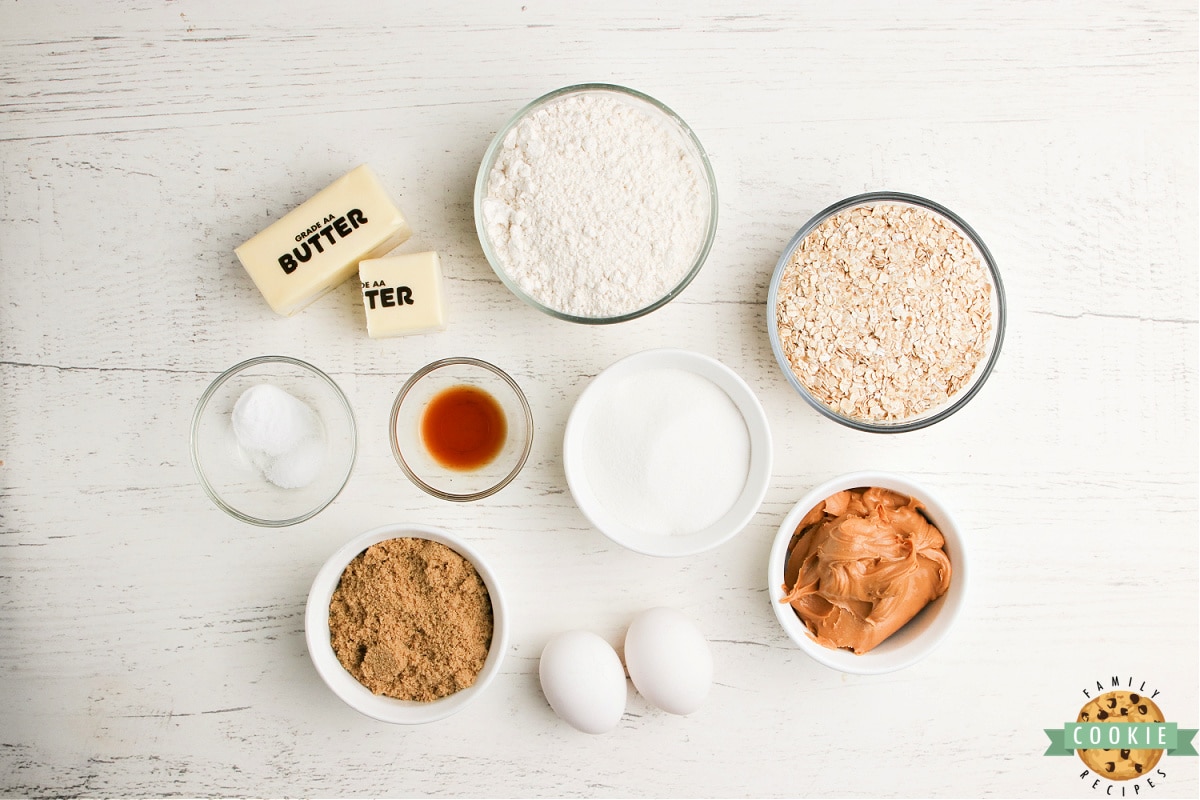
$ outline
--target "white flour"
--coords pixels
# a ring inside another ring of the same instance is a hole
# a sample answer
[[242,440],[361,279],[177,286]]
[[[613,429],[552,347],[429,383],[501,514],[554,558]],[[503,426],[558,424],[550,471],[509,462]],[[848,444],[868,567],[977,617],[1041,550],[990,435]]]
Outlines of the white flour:
[[627,526],[640,532],[659,535],[681,535],[702,531],[721,518],[734,505],[744,489],[750,465],[750,438],[743,416],[731,398],[719,386],[694,373],[679,369],[667,369],[632,375],[619,382],[590,415],[584,433],[582,454],[585,477],[597,500]]
[[508,275],[532,298],[555,310],[580,317],[607,317],[641,310],[667,294],[688,273],[706,237],[709,213],[709,193],[703,174],[678,134],[646,110],[609,95],[568,95],[530,114],[508,133],[488,179],[487,195],[482,205],[487,232]]

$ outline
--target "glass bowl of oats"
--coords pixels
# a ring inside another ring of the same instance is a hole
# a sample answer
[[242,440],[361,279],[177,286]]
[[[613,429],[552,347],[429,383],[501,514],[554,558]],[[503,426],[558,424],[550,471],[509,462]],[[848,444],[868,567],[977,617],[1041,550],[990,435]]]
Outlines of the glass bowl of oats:
[[769,337],[775,357],[789,382],[812,407],[825,416],[858,431],[898,433],[927,427],[958,411],[978,393],[998,359],[1005,330],[1006,308],[1002,282],[992,255],[975,231],[952,211],[923,197],[895,192],[874,192],[847,198],[821,211],[802,227],[786,246],[771,279],[767,308]]

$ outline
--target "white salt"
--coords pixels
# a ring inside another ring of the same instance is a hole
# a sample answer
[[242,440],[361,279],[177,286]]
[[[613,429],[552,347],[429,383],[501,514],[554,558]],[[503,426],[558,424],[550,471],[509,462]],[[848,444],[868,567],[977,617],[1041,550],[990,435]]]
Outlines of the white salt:
[[325,441],[312,435],[305,438],[292,450],[273,459],[264,470],[264,476],[272,483],[282,488],[302,488],[312,483],[318,476],[323,465],[325,453]]
[[310,485],[319,473],[325,459],[325,444],[322,425],[318,416],[309,406],[283,389],[270,384],[259,384],[246,390],[236,402],[232,414],[232,427],[239,446],[267,481],[282,488],[293,489]]
[[597,404],[587,421],[583,441],[583,463],[586,479],[598,502],[626,526],[643,533],[655,535],[682,535],[702,531],[724,516],[742,494],[750,467],[750,438],[743,416],[731,398],[717,385],[695,373],[679,369],[664,369],[628,376]]

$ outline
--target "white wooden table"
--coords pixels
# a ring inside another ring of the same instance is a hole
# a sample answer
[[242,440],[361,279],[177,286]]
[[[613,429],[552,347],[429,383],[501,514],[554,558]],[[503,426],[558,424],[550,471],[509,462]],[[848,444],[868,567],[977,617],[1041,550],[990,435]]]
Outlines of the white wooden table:
[[[1196,727],[1198,674],[1197,305],[1197,11],[1189,2],[934,3],[491,3],[43,2],[0,0],[0,795],[1102,796],[1076,758],[1043,758],[1047,729],[1073,719],[1095,681],[1145,680],[1169,718]],[[575,326],[540,315],[508,294],[485,262],[474,232],[471,189],[480,158],[493,132],[523,103],[551,89],[585,80],[623,83],[658,97],[688,120],[710,152],[721,192],[720,229],[707,266],[679,299],[647,317],[614,327]],[[920,193],[954,209],[978,230],[999,260],[1012,312],[1002,358],[986,388],[963,412],[925,431],[884,438],[843,429],[804,406],[773,362],[764,325],[767,282],[782,247],[808,216],[837,199],[874,188]],[[759,514],[734,541],[701,556],[664,561],[621,550],[588,525],[566,490],[559,448],[567,414],[586,380],[623,355],[657,345],[713,354],[744,377],[764,403],[775,434],[775,478]],[[765,554],[785,511],[816,482],[860,467],[903,471],[937,488],[954,507],[973,547],[974,578],[968,613],[928,660],[888,677],[850,677],[816,665],[785,639],[766,601]],[[515,619],[504,672],[483,698],[456,716],[418,729],[377,724],[346,707],[319,681],[304,647],[301,613],[310,581],[325,557],[354,534],[390,521],[417,521],[461,532],[502,574]],[[318,517],[287,530],[264,530],[231,520],[204,497],[187,458],[188,419],[202,390],[226,366],[264,352],[294,355],[327,370],[346,390],[360,422],[359,462],[344,493]],[[372,165],[418,230],[403,250],[440,250],[448,277],[451,327],[437,336],[368,340],[352,283],[289,320],[272,315],[234,257],[232,248],[339,175],[363,161]],[[432,500],[406,481],[387,448],[390,400],[408,375],[434,358],[464,354],[491,360],[517,376],[535,408],[535,450],[519,480],[493,498],[466,507]],[[536,659],[552,633],[581,626],[618,643],[633,613],[669,604],[696,618],[712,644],[718,677],[706,707],[686,719],[658,712],[633,693],[620,727],[602,738],[578,734],[554,717],[538,689]],[[1197,759],[1168,755],[1149,797],[1197,796]]]

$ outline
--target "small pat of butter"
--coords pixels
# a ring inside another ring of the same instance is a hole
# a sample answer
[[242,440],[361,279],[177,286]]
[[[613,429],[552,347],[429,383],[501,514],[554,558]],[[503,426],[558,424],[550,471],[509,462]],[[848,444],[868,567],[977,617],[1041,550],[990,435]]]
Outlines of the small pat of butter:
[[337,180],[235,250],[239,259],[273,310],[285,316],[291,316],[350,277],[361,260],[384,254],[409,238],[412,232],[405,218],[389,198],[373,172],[364,164]]
[[382,338],[420,333],[445,329],[445,309],[442,273],[439,258],[435,251],[360,261],[359,272],[369,337]]

